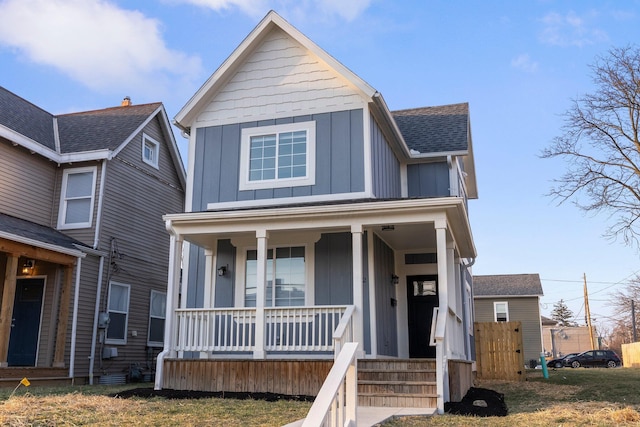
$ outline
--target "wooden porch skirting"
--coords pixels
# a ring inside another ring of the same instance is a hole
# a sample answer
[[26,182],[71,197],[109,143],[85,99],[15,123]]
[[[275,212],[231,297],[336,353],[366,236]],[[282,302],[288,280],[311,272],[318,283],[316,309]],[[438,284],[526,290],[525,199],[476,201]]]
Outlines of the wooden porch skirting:
[[72,379],[68,376],[69,372],[68,368],[52,368],[30,367],[8,367],[6,368],[0,368],[0,387],[16,387],[21,380],[26,377],[32,385],[44,385],[48,386],[59,385],[72,385]]
[[333,364],[333,360],[232,360],[182,359],[165,359],[164,364],[163,382],[162,387],[166,389],[204,391],[245,392],[254,393],[270,393],[294,396],[316,396],[319,391]]

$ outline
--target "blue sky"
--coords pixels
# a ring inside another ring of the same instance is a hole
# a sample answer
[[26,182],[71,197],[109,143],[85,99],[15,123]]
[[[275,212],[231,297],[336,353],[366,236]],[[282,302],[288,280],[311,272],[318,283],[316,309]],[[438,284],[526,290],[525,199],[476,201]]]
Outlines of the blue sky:
[[[130,96],[135,104],[163,101],[171,119],[271,8],[275,10],[307,36],[382,93],[391,110],[469,101],[480,199],[470,202],[470,213],[478,254],[473,274],[540,273],[543,285],[542,313],[548,315],[554,304],[563,297],[580,322],[584,322],[582,275],[587,274],[592,315],[600,325],[614,315],[607,303],[609,292],[640,271],[638,250],[602,238],[608,215],[585,215],[570,204],[559,206],[547,196],[552,180],[565,170],[562,161],[539,159],[539,153],[560,132],[561,113],[569,107],[571,99],[593,89],[588,64],[614,46],[624,46],[640,40],[640,1],[520,1],[274,0],[151,0],[129,1],[83,0],[0,0],[0,85],[54,114],[118,106],[123,96]],[[176,136],[186,161],[186,139]]]

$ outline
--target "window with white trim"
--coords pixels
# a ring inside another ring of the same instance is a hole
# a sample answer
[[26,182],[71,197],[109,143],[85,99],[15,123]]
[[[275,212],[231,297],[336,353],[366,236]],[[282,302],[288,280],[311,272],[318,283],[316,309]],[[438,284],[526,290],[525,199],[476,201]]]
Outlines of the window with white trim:
[[115,282],[111,282],[109,286],[108,303],[109,324],[107,330],[106,342],[112,344],[126,344],[127,338],[127,329],[130,293],[130,285]]
[[[282,306],[305,306],[305,285],[306,281],[305,246],[296,247],[281,247],[268,250],[267,268],[267,286],[265,296],[265,307]],[[248,250],[246,255],[245,278],[245,307],[255,307],[257,290],[257,250]]]
[[159,168],[159,149],[160,145],[158,141],[143,133],[142,154],[142,160],[146,163],[152,166],[157,169]]
[[58,229],[87,228],[91,227],[92,223],[97,171],[97,167],[85,167],[81,168],[66,169],[63,173],[60,204],[58,220]]
[[508,322],[509,320],[508,306],[508,302],[494,302],[494,320],[497,322]]
[[240,176],[239,185],[239,190],[250,190],[311,185],[315,185],[315,121],[242,129],[241,140]]
[[151,290],[150,303],[148,337],[148,341],[147,345],[151,347],[162,347],[164,342],[164,333],[166,310],[166,293]]

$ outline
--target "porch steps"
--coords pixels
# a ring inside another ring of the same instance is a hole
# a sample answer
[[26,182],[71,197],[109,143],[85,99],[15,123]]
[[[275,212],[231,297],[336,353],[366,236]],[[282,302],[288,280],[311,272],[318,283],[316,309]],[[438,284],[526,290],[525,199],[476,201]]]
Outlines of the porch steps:
[[409,359],[403,360],[392,359],[388,360],[358,360],[358,404],[362,406],[413,408],[432,408],[437,407],[437,394],[435,360],[431,359]]
[[64,368],[45,368],[23,367],[9,367],[7,368],[0,368],[0,388],[9,387],[16,387],[23,378],[27,378],[32,385],[47,386],[53,386],[72,385],[72,380],[68,376],[68,369]]

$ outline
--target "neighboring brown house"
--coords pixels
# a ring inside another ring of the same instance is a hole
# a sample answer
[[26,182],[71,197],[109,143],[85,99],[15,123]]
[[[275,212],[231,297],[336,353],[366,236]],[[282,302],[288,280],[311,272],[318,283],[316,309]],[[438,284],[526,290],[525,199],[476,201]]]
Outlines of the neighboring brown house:
[[543,294],[542,286],[538,274],[511,274],[507,275],[487,275],[473,276],[475,322],[514,321],[522,321],[524,356],[526,362],[533,359],[538,360],[543,349],[542,344],[541,319],[539,306],[540,298]]
[[32,383],[44,378],[73,379],[76,384],[110,379],[120,381],[128,374],[137,379],[144,371],[151,375],[156,353],[163,345],[169,238],[161,215],[183,211],[185,172],[163,105],[159,103],[132,105],[128,98],[118,107],[55,116],[0,86],[0,266],[4,279],[0,284],[0,380],[28,374]]
[[[570,353],[578,353],[592,349],[590,333],[588,326],[559,326],[556,322],[551,319],[546,320],[543,315],[542,321],[543,347],[546,355],[550,357],[556,358],[564,356]],[[593,348],[598,349],[598,343],[594,342]],[[596,336],[594,327],[594,337]]]

